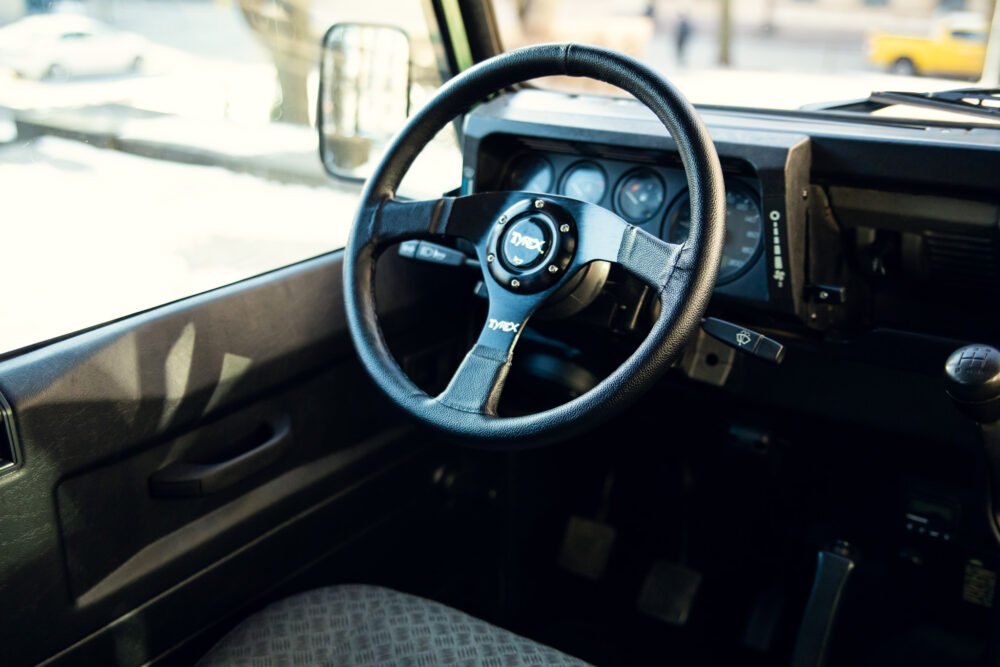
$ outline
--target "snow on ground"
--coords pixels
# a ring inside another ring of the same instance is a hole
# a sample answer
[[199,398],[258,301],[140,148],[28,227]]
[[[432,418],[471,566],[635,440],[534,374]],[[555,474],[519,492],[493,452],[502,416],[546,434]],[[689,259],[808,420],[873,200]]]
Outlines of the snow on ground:
[[164,162],[96,148],[75,141],[45,138],[31,143],[0,147],[0,183],[4,183],[0,229],[4,274],[16,287],[5,293],[5,313],[17,313],[0,323],[0,354],[223,285],[344,246],[357,198],[350,191],[283,184],[216,168]]

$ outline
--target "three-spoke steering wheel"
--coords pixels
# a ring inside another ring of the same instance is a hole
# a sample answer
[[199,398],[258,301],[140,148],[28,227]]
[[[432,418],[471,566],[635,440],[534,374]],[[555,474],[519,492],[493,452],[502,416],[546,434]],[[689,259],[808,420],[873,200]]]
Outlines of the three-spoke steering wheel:
[[[568,436],[611,416],[640,395],[661,375],[699,325],[716,281],[725,230],[725,189],[715,147],[693,107],[660,75],[627,55],[596,47],[569,43],[526,47],[485,61],[447,82],[427,105],[411,118],[391,144],[365,188],[345,253],[344,270],[346,308],[351,335],[363,365],[387,396],[417,420],[456,436],[496,446],[518,446]],[[408,203],[394,198],[398,185],[418,154],[449,121],[489,95],[526,80],[549,75],[584,76],[610,83],[634,95],[664,124],[676,145],[686,172],[691,204],[691,229],[684,245],[668,243],[631,225],[607,209],[570,198],[541,193],[491,192]],[[561,406],[531,415],[499,417],[497,406],[520,334],[533,313],[580,269],[594,261],[616,262],[656,290],[661,313],[644,341],[624,363],[589,392]],[[489,298],[489,312],[481,333],[444,392],[433,398],[416,387],[398,366],[386,344],[376,314],[374,291],[375,262],[383,250],[405,239],[459,237],[475,244]]]

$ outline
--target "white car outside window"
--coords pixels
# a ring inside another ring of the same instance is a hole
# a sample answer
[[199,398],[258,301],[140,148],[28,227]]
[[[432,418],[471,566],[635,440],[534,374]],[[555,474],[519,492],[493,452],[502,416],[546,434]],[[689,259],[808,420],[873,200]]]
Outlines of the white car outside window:
[[141,69],[143,61],[144,42],[136,35],[117,30],[84,16],[55,14],[32,16],[0,29],[0,65],[10,69],[25,79],[60,79],[79,76],[119,74]]

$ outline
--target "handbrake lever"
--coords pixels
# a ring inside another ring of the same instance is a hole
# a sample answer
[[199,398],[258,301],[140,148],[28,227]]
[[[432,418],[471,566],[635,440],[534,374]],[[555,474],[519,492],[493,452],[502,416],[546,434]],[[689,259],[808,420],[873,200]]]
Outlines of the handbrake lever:
[[740,325],[712,317],[702,319],[702,327],[705,332],[721,342],[741,351],[770,362],[779,364],[783,361],[785,354],[785,347],[777,341]]

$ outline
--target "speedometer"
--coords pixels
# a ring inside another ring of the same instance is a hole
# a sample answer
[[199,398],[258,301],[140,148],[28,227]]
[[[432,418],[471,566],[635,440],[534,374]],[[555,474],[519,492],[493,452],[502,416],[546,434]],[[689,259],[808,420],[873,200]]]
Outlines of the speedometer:
[[[756,198],[752,191],[744,185],[736,183],[727,184],[726,199],[726,233],[717,283],[721,284],[732,280],[745,272],[759,253],[762,234],[762,214]],[[684,195],[675,202],[665,221],[665,234],[669,241],[675,243],[683,243],[687,238],[690,228],[690,200],[688,195]]]

